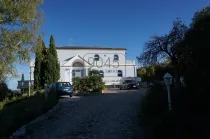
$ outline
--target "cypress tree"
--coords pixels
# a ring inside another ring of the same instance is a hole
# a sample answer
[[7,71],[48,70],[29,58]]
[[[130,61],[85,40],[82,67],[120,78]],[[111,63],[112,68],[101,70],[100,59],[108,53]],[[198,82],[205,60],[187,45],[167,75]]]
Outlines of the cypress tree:
[[52,73],[53,75],[52,74],[53,80],[54,82],[58,81],[60,78],[60,65],[58,61],[57,50],[56,52],[56,47],[54,39],[54,38],[51,34],[49,48],[49,54],[50,52],[53,57],[53,60],[52,58],[53,63],[52,63],[54,68]]
[[42,53],[43,59],[42,57],[41,68],[41,74],[40,72],[41,79],[40,84],[41,82],[41,87],[44,88],[45,81],[44,76],[45,78],[45,70],[47,70],[47,69],[44,65],[44,61],[47,53],[46,50],[45,44],[43,40],[42,41],[42,49],[43,47]]
[[[21,81],[24,81],[24,74],[22,74]],[[24,93],[24,89],[21,89],[21,93]]]
[[42,88],[41,81],[42,77],[41,79],[41,67],[44,56],[43,58],[43,50],[44,50],[43,46],[43,42],[40,36],[37,41],[36,50],[35,66],[34,71],[34,89],[37,90],[41,89]]
[[49,48],[47,51],[47,53],[44,60],[43,61],[42,67],[43,69],[43,75],[44,85],[45,83],[49,85],[50,84],[53,82],[54,82],[54,74],[53,76],[54,72],[54,64],[55,66],[54,62],[56,62],[52,59],[54,59],[53,55],[49,52]]
[[47,52],[44,60],[42,65],[43,69],[44,85],[45,83],[47,84],[51,84],[53,82],[57,82],[59,80],[60,76],[60,66],[58,62],[58,58],[56,48],[54,39],[52,35],[51,34],[49,48],[48,47]]
[[24,81],[24,74],[22,74],[21,81]]

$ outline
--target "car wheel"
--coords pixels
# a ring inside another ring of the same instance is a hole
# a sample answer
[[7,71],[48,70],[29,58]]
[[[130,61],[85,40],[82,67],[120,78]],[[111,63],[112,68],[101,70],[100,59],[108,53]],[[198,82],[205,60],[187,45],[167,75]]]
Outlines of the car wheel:
[[71,97],[72,97],[72,95],[68,95]]

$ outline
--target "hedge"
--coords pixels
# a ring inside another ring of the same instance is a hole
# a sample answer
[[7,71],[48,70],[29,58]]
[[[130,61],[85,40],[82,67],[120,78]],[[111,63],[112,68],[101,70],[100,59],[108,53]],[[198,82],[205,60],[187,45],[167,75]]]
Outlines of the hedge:
[[0,110],[0,138],[8,138],[11,134],[22,126],[26,124],[45,113],[49,110],[51,109],[57,104],[58,100],[57,94],[53,93],[50,93],[48,99],[45,98],[44,94],[40,94],[35,96],[27,97],[14,98],[11,100],[5,99],[4,101],[0,102],[0,106],[2,106],[2,108]]

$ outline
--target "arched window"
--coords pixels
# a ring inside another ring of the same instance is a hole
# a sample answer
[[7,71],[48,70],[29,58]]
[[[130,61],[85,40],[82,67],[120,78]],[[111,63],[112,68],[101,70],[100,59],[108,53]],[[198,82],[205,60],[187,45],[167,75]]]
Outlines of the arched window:
[[99,55],[97,54],[94,55],[94,60],[97,61],[99,61]]
[[122,70],[118,70],[118,77],[122,77],[123,75]]
[[114,61],[118,61],[119,59],[119,57],[116,53],[114,56]]
[[83,64],[79,62],[75,62],[73,65],[73,67],[83,67]]
[[102,78],[103,76],[104,78],[104,73],[101,69],[99,72]]

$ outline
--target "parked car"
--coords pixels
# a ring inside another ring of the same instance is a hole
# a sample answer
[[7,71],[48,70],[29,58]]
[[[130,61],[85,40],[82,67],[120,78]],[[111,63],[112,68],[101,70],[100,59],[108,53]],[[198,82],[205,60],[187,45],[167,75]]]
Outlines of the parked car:
[[69,95],[71,98],[73,95],[73,86],[68,82],[55,82],[50,85],[48,90],[51,92],[51,91],[54,92],[58,93],[59,96],[65,95]]
[[123,90],[124,88],[124,90],[137,89],[140,87],[139,84],[140,83],[134,80],[124,80],[121,85],[120,88],[120,90]]

